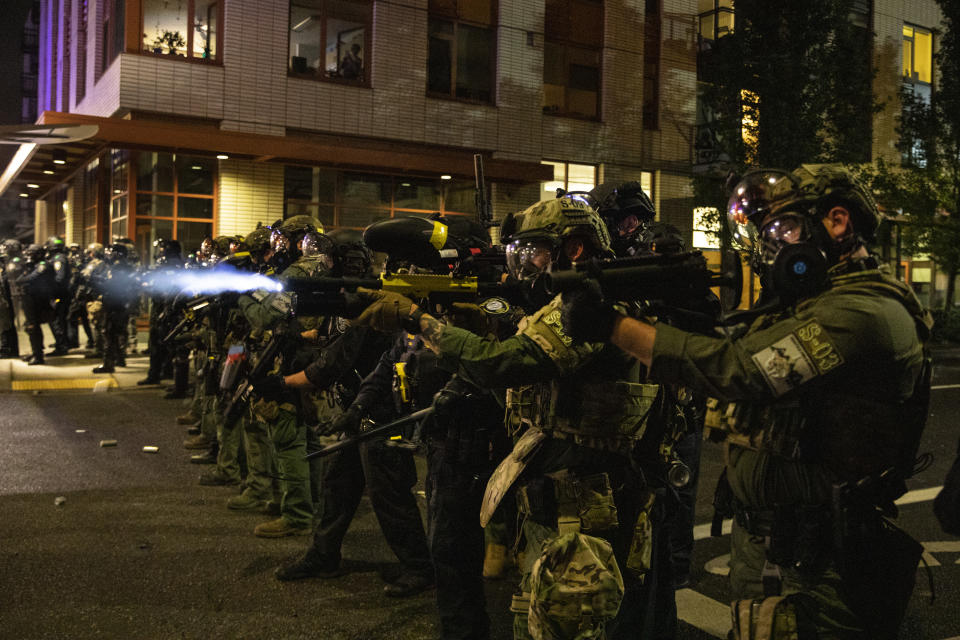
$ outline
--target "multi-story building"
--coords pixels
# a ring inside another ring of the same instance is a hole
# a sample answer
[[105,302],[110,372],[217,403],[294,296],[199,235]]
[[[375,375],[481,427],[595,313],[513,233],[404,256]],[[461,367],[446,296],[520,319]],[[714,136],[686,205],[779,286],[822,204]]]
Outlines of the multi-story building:
[[661,218],[690,233],[692,200],[689,181],[696,92],[696,3],[692,0],[517,0],[416,0],[400,3],[384,0],[40,0],[39,122],[50,125],[95,124],[97,132],[84,140],[22,148],[0,180],[0,190],[16,189],[36,201],[36,238],[62,233],[70,243],[127,235],[145,251],[155,237],[177,238],[190,250],[206,235],[244,233],[285,216],[310,212],[328,225],[360,227],[382,217],[435,212],[474,215],[473,153],[482,153],[495,217],[520,209],[560,188],[584,191],[603,181],[640,180],[650,192]]
[[[868,162],[880,158],[897,165],[903,158],[898,146],[898,119],[902,110],[900,92],[904,87],[929,101],[936,84],[934,56],[937,46],[937,35],[943,28],[941,13],[935,0],[854,0],[848,19],[864,30],[865,53],[875,71],[873,82],[874,100],[883,107],[871,117],[864,112],[863,133],[871,141]],[[710,66],[702,63],[704,57],[714,55],[715,43],[736,30],[735,0],[698,0],[698,48],[701,59],[700,71]],[[710,126],[711,115],[700,101],[697,112],[693,164],[694,172],[726,171],[725,161]],[[922,293],[945,288],[945,280],[936,283],[936,276],[932,277],[933,265],[923,257],[901,256],[901,273]],[[693,245],[708,249],[716,246],[716,238],[694,221]],[[755,112],[745,107],[744,118],[755,117]],[[896,253],[894,248],[886,248],[892,261]],[[710,78],[701,73],[700,82],[709,82]],[[759,107],[759,118],[763,117],[762,103]]]

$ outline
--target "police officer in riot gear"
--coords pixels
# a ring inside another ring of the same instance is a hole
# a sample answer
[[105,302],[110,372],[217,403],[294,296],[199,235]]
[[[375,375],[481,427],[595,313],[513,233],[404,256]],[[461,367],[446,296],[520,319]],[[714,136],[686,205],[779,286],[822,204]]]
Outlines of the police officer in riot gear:
[[909,287],[885,274],[866,250],[878,227],[879,213],[871,195],[842,165],[802,165],[792,172],[759,170],[749,174],[734,187],[727,212],[733,238],[752,257],[774,299],[736,340],[699,336],[669,326],[622,317],[591,288],[566,296],[563,319],[573,335],[587,339],[607,338],[648,365],[653,380],[683,383],[717,398],[709,404],[706,425],[726,436],[726,471],[717,493],[722,515],[735,516],[730,577],[734,592],[734,637],[746,640],[765,627],[798,629],[821,637],[895,638],[913,587],[920,546],[883,517],[896,512],[892,502],[906,490],[904,480],[911,475],[927,410],[930,318]]
[[[369,291],[372,304],[353,322],[381,327],[401,325],[417,331],[438,357],[438,363],[481,389],[507,386],[507,429],[518,439],[513,451],[491,476],[484,498],[480,521],[486,523],[503,497],[514,487],[525,519],[526,552],[520,591],[513,600],[515,638],[541,637],[544,626],[567,629],[588,624],[579,630],[614,638],[668,636],[676,623],[669,577],[669,562],[663,563],[663,546],[658,539],[659,504],[633,460],[641,441],[659,445],[656,434],[664,428],[654,410],[660,391],[657,386],[644,384],[637,362],[615,349],[598,344],[575,345],[560,326],[560,299],[540,294],[544,306],[521,319],[518,334],[498,341],[441,322],[400,295]],[[544,271],[571,265],[572,261],[610,255],[610,238],[602,218],[581,199],[563,197],[535,204],[517,216],[507,247],[507,266],[520,281],[536,281]],[[574,595],[563,588],[540,589],[556,576],[566,580],[589,566],[593,576],[588,591]],[[648,594],[661,588],[657,581],[667,581],[671,598],[657,604]],[[586,622],[581,615],[583,601],[590,601],[591,615]]]
[[68,318],[70,303],[70,295],[71,267],[63,239],[52,235],[46,242],[44,246],[46,251],[45,262],[53,273],[51,295],[51,303],[53,307],[53,317],[50,324],[55,340],[55,348],[48,356],[57,356],[66,355],[69,351]]
[[16,283],[21,292],[21,299],[25,322],[24,327],[28,337],[32,353],[26,360],[29,365],[40,365],[44,363],[42,323],[50,321],[52,314],[51,300],[55,289],[53,270],[44,261],[46,251],[42,245],[31,243],[24,252],[23,272],[18,276]]
[[0,359],[11,358],[19,358],[19,351],[17,329],[17,309],[14,303],[15,282],[19,268],[21,248],[20,242],[14,239],[6,239],[0,246]]
[[179,241],[159,238],[153,242],[154,254],[154,263],[147,277],[148,282],[155,282],[161,286],[155,287],[147,286],[148,290],[155,291],[150,300],[150,327],[148,335],[149,366],[146,378],[138,381],[137,385],[159,384],[162,378],[172,376],[174,346],[163,344],[163,339],[179,320],[173,306],[173,301],[170,296],[164,293],[168,288],[166,284],[184,265]]
[[127,330],[131,307],[136,300],[137,288],[134,269],[131,264],[130,249],[128,243],[116,242],[105,249],[104,260],[107,266],[106,270],[97,274],[93,283],[94,288],[101,294],[104,317],[104,359],[101,365],[93,369],[93,373],[113,373],[117,366],[126,367],[126,356],[123,345]]

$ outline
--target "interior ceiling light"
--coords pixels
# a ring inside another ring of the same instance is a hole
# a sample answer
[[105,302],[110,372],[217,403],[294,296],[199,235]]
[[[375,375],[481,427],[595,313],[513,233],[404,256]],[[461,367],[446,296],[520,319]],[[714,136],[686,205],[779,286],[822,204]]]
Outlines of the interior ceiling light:
[[63,149],[54,149],[52,152],[53,163],[55,164],[62,165],[66,164],[67,156],[67,152]]
[[39,188],[39,185],[35,183],[29,183],[26,185],[28,189],[35,189]]
[[54,175],[55,173],[54,168],[52,164],[45,164],[42,169],[42,173],[46,175]]
[[229,156],[226,154],[219,154],[215,157],[219,160],[225,160],[229,159]]
[[442,175],[440,177],[441,180],[451,180],[453,176],[446,174]]
[[22,198],[28,198],[29,196],[29,194],[25,193],[21,193],[18,195]]

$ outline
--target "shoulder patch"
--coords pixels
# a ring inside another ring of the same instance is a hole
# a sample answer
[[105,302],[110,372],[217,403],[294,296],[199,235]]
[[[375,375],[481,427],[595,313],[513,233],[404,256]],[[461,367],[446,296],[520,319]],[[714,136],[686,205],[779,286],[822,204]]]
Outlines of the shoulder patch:
[[811,321],[782,339],[752,355],[752,359],[761,372],[774,394],[780,396],[796,388],[802,384],[839,366],[844,361],[835,346],[821,326],[815,321]]

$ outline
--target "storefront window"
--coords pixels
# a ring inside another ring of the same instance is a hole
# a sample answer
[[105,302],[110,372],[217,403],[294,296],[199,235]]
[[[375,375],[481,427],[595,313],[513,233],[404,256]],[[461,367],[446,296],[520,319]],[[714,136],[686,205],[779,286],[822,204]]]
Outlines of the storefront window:
[[130,159],[128,150],[112,150],[111,155],[111,185],[110,208],[110,237],[105,244],[111,243],[114,239],[128,236],[128,183]]
[[342,172],[319,168],[287,166],[285,170],[285,217],[303,214],[318,217],[325,226],[363,227],[380,219],[408,215],[427,215],[438,212],[453,215],[474,215],[474,184],[468,180],[448,180]]
[[[215,208],[216,161],[211,158],[152,152],[139,152],[136,156],[137,187],[136,198],[136,221],[137,243],[144,257],[150,259],[152,241],[159,238],[179,240],[186,253],[195,250],[206,235],[212,234]],[[193,238],[197,234],[204,234],[197,238]]]

